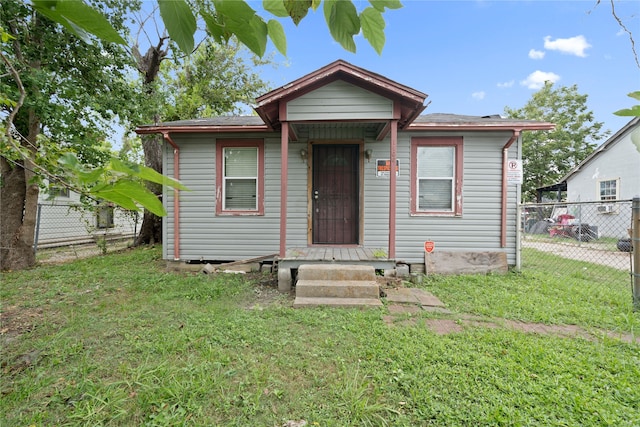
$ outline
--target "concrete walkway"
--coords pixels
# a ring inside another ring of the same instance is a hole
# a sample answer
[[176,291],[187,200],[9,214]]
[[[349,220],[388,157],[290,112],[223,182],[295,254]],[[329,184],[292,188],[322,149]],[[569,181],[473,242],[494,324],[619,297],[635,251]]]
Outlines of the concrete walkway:
[[[421,289],[396,287],[398,288],[384,288],[389,314],[382,319],[390,326],[414,326],[423,325],[438,335],[443,335],[462,332],[466,329],[479,327],[492,329],[501,328],[507,328],[527,333],[534,333],[544,335],[553,335],[566,338],[580,338],[595,342],[605,336],[625,342],[640,344],[640,337],[633,334],[615,332],[599,329],[586,329],[576,325],[550,325],[538,323],[531,323],[499,318],[489,318],[461,313],[455,313],[447,309],[444,303],[435,296],[428,292]],[[429,318],[411,317],[407,319],[407,315],[415,315],[425,311],[443,315],[442,318]]]

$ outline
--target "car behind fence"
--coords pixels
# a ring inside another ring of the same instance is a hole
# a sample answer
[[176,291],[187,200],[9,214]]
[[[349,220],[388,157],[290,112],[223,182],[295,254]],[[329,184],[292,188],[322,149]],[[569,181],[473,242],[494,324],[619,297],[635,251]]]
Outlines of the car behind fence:
[[596,274],[608,281],[623,281],[627,284],[632,283],[633,264],[632,248],[632,200],[621,200],[620,201],[565,203],[523,204],[520,209],[521,229],[522,266],[526,266],[538,262],[551,263],[570,281],[572,277],[584,279],[586,274]]

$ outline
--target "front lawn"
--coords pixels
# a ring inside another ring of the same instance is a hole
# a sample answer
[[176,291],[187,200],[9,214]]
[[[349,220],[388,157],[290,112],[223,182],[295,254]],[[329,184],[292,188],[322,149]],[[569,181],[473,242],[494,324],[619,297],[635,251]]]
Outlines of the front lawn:
[[291,298],[279,295],[268,283],[269,276],[206,275],[166,272],[158,249],[139,249],[56,266],[39,267],[29,271],[1,274],[2,326],[1,345],[0,426],[90,425],[166,425],[281,426],[290,421],[306,420],[308,426],[384,425],[395,426],[440,425],[593,425],[632,426],[640,424],[640,346],[604,336],[592,340],[522,333],[508,328],[468,327],[457,333],[437,336],[419,320],[439,316],[454,317],[466,314],[549,323],[562,323],[634,333],[640,325],[640,314],[631,312],[630,291],[609,292],[603,286],[573,287],[542,266],[534,266],[517,275],[429,279],[423,286],[444,301],[453,314],[421,313],[405,316],[413,322],[384,322],[388,309],[291,309]]

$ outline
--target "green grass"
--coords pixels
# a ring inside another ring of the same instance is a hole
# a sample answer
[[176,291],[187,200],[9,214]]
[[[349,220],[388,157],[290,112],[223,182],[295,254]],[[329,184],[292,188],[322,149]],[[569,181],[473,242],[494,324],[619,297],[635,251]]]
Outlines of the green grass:
[[522,272],[506,275],[475,275],[471,276],[429,277],[423,286],[447,303],[449,307],[461,312],[532,322],[555,324],[571,324],[589,327],[610,329],[615,331],[640,333],[640,315],[633,313],[632,295],[629,272],[585,262],[564,259],[560,262],[557,256],[532,249],[524,248],[523,253],[524,262]]
[[[388,310],[312,309],[292,310],[290,299],[272,295],[268,301],[260,299],[270,290],[239,275],[207,275],[165,272],[157,250],[141,249],[66,264],[1,275],[1,296],[3,313],[0,397],[0,426],[58,425],[163,425],[280,426],[289,420],[306,420],[309,426],[524,425],[593,425],[632,426],[640,424],[640,353],[638,345],[605,338],[592,341],[522,333],[507,329],[466,328],[462,333],[439,336],[420,324],[420,318],[438,316],[430,313],[414,315],[414,326],[387,325],[383,320]],[[631,332],[638,329],[639,315],[630,311],[630,290],[567,284],[556,272],[532,265],[517,275],[429,279],[425,286],[456,312],[551,323],[566,323]]]

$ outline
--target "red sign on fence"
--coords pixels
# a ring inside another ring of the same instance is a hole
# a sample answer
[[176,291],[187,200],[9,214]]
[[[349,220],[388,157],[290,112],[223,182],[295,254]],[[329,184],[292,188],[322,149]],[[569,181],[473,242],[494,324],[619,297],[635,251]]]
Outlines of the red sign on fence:
[[435,242],[433,241],[425,241],[424,244],[424,248],[427,253],[432,253],[435,247]]

